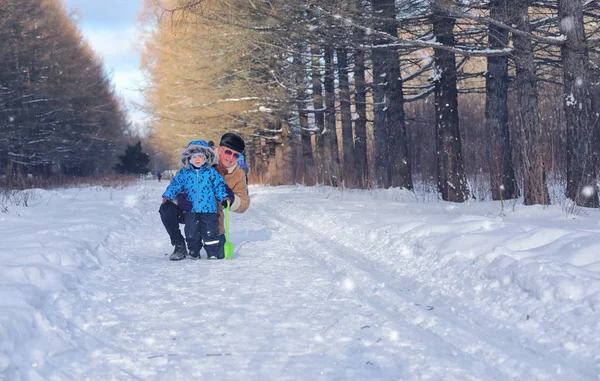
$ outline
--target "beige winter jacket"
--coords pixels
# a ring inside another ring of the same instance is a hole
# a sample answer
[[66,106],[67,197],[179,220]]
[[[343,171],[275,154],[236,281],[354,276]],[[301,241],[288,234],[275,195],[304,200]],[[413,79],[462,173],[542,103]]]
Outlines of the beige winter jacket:
[[[246,180],[246,176],[242,169],[236,165],[235,167],[226,169],[227,173],[222,167],[217,166],[217,170],[222,174],[227,185],[231,188],[235,195],[235,199],[229,210],[238,213],[244,213],[250,205],[250,200]],[[224,223],[224,209],[219,204],[219,234],[224,234],[225,230]]]

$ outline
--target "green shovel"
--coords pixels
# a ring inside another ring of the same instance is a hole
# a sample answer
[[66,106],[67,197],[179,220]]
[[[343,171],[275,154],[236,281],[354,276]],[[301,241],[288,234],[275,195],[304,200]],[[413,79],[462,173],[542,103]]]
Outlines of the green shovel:
[[225,224],[226,232],[225,230],[226,237],[226,241],[224,245],[224,258],[227,259],[231,259],[234,251],[234,245],[230,242],[229,233],[229,208],[230,204],[228,200],[225,210]]

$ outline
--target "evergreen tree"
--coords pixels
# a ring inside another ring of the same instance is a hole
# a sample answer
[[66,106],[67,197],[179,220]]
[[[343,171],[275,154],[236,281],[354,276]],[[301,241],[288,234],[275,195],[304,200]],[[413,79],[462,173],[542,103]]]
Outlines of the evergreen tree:
[[115,165],[115,169],[118,173],[125,174],[141,174],[149,172],[147,166],[150,160],[148,154],[142,151],[141,142],[138,141],[135,145],[128,145],[124,155],[120,155],[119,158],[121,162]]

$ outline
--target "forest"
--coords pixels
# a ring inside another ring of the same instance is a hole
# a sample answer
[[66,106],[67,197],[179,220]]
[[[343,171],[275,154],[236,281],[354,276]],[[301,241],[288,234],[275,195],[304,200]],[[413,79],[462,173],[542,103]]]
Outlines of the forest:
[[224,131],[237,131],[247,138],[251,182],[275,185],[293,183],[362,189],[431,186],[442,200],[462,202],[470,198],[501,200],[522,199],[525,205],[548,204],[552,198],[568,199],[577,206],[598,207],[597,175],[598,145],[598,34],[599,7],[596,1],[572,0],[498,0],[240,1],[146,0],[142,20],[149,31],[143,51],[143,68],[148,79],[145,109],[153,118],[152,146],[175,164],[178,150],[193,137],[217,138]]
[[129,141],[126,135],[129,123],[125,109],[115,94],[109,75],[59,0],[0,0],[0,184],[10,189],[30,186],[35,178],[38,184],[50,179],[97,176],[113,172],[115,163]]
[[[150,135],[144,143],[163,167],[176,169],[180,151],[191,139],[217,140],[228,130],[242,134],[246,140],[251,183],[320,185],[360,189],[428,189],[436,198],[459,203],[469,199],[520,200],[527,205],[544,205],[564,199],[579,207],[598,207],[599,95],[600,72],[598,67],[600,6],[593,0],[359,0],[353,1],[145,0],[139,22],[145,38],[139,47],[145,79],[143,111],[150,116]],[[115,93],[109,74],[59,0],[1,1],[0,9],[0,180],[7,185],[23,183],[26,178],[95,176],[114,172],[118,157],[132,141],[126,109]]]

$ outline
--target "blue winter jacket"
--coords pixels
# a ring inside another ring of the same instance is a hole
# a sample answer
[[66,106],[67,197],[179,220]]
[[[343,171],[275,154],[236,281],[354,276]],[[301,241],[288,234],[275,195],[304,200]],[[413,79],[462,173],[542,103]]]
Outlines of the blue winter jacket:
[[248,166],[245,160],[244,154],[240,153],[240,155],[237,161],[237,165],[241,168],[248,168]]
[[[191,213],[218,213],[217,200],[221,202],[227,197],[226,184],[223,178],[212,165],[214,164],[215,160],[214,152],[205,141],[191,141],[186,149],[182,154],[181,159],[183,166],[172,180],[162,196],[174,200],[179,193],[183,192],[187,193],[186,199],[193,204]],[[204,165],[197,169],[190,165],[189,160],[192,154],[199,152],[205,155],[206,161]]]
[[182,168],[172,180],[162,196],[174,200],[177,195],[182,192],[187,192],[187,200],[191,202],[193,206],[191,213],[218,213],[217,201],[222,202],[227,196],[224,178],[212,167],[209,168],[206,164],[197,169],[192,168]]

